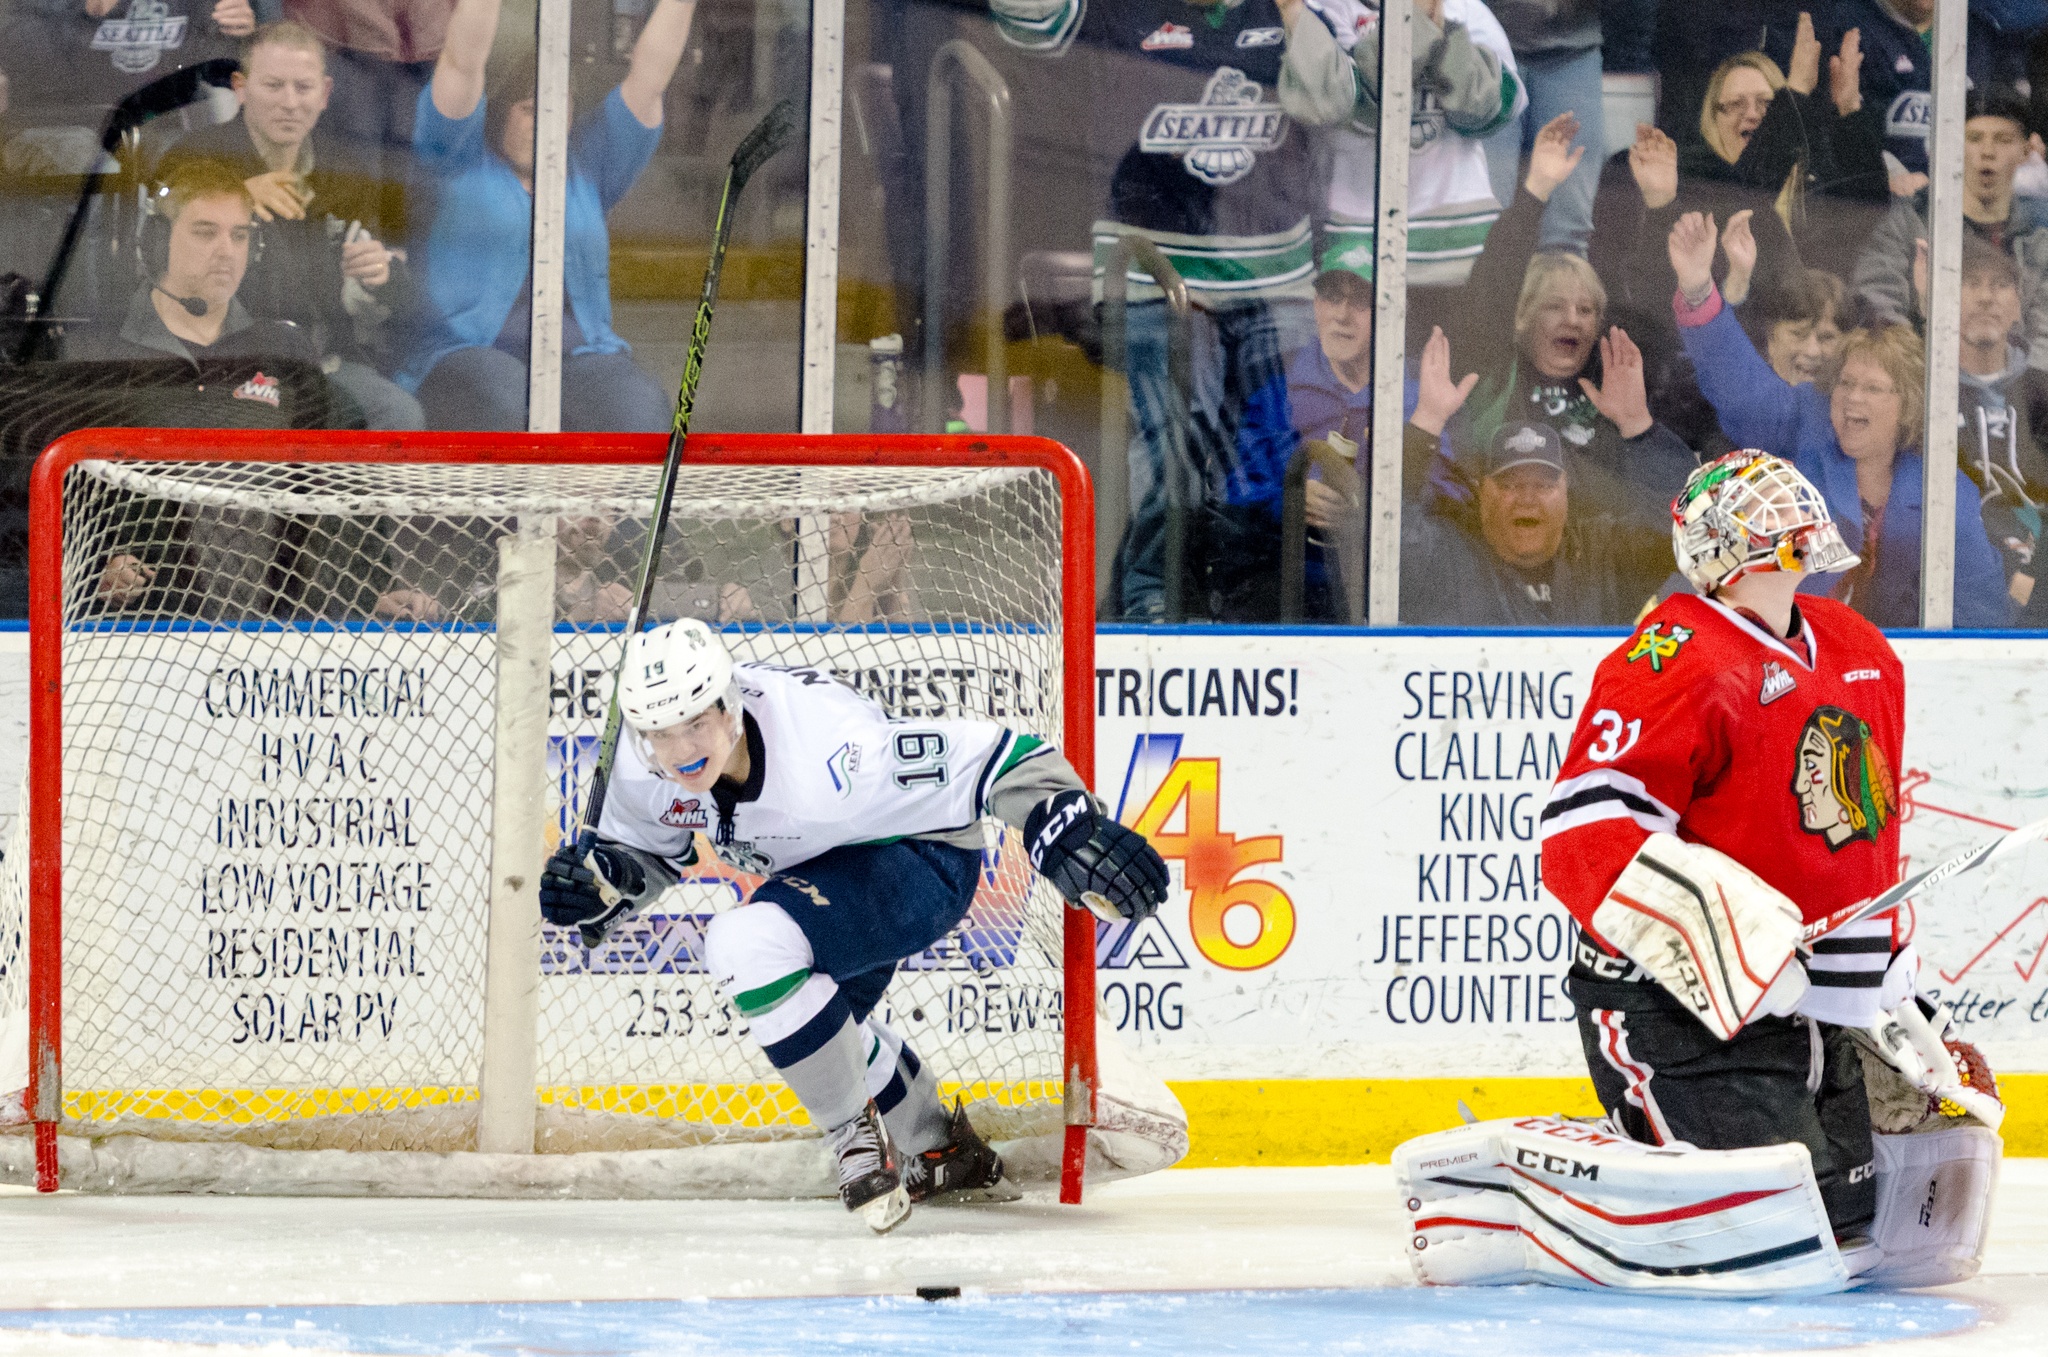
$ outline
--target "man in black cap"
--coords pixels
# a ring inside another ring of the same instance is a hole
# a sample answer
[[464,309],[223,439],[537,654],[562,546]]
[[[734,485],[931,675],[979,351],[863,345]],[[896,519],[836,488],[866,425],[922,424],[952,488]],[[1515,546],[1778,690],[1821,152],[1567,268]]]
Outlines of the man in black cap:
[[[1630,522],[1610,514],[1574,515],[1570,509],[1565,453],[1557,430],[1544,423],[1511,420],[1495,432],[1480,466],[1475,509],[1456,516],[1410,508],[1404,516],[1401,621],[1408,624],[1468,626],[1577,626],[1630,623],[1670,570],[1669,526]],[[1405,427],[1404,459],[1412,466],[1425,466],[1437,451],[1437,438],[1412,422]]]

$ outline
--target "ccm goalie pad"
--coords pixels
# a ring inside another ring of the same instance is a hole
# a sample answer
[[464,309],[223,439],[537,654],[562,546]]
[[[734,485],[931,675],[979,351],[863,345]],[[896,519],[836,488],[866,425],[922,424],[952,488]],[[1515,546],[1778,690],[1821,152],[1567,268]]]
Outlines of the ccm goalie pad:
[[1660,832],[1648,836],[1595,911],[1591,922],[1598,934],[1643,968],[1721,1040],[1726,1041],[1757,1015],[1790,1013],[1808,988],[1805,971],[1795,960],[1803,919],[1792,901],[1725,853]]
[[1650,1147],[1609,1133],[1596,1124],[1544,1116],[1488,1121],[1409,1140],[1393,1156],[1399,1193],[1410,1218],[1409,1261],[1422,1284],[1496,1285],[1538,1282],[1585,1289],[1610,1288],[1675,1295],[1756,1296],[1830,1292],[1846,1287],[1850,1272],[1837,1248],[1803,1144],[1725,1151]]
[[1998,1128],[2005,1112],[1989,1065],[1975,1047],[1949,1032],[1947,1006],[1935,1005],[1932,1017],[1918,997],[1909,997],[1873,1026],[1854,1032],[1862,1057],[1873,1126],[1878,1207],[1871,1233],[1878,1260],[1859,1275],[1859,1281],[1888,1286],[1933,1286],[1974,1277],[1981,1265],[2002,1153]]

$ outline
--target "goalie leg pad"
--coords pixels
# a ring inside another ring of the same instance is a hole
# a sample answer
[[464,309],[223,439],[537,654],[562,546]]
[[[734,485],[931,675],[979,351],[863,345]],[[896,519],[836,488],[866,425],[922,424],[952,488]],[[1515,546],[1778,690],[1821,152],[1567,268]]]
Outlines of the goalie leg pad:
[[1442,1286],[1541,1282],[1579,1288],[1610,1288],[1675,1295],[1755,1296],[1840,1291],[1849,1281],[1803,1145],[1724,1151],[1658,1148],[1623,1139],[1599,1125],[1548,1116],[1497,1120],[1410,1140],[1393,1154],[1397,1184],[1410,1219],[1408,1257],[1420,1282]]
[[1752,1022],[1728,1041],[1719,1041],[1659,986],[1645,982],[1599,981],[1576,969],[1569,980],[1591,1079],[1602,1103],[1622,1131],[1642,1142],[1727,1150],[1796,1142],[1806,1147],[1814,1174],[1838,1233],[1866,1230],[1875,1208],[1868,1100],[1863,1088],[1862,1065],[1848,1032],[1797,1018],[1771,1017]]
[[2002,1154],[2001,1137],[1985,1126],[1961,1124],[1921,1133],[1876,1136],[1877,1214],[1871,1237],[1882,1255],[1879,1262],[1857,1279],[1865,1284],[1901,1287],[1940,1285],[1970,1279],[1981,1266]]

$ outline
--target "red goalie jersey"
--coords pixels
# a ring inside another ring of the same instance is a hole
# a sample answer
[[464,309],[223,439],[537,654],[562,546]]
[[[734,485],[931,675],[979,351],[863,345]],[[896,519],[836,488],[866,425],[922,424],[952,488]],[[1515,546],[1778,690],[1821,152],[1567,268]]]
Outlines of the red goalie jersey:
[[1719,601],[1681,594],[1661,605],[1598,668],[1559,778],[1542,813],[1542,880],[1594,939],[1591,916],[1649,833],[1661,830],[1724,852],[1798,903],[1808,923],[1884,890],[1898,879],[1898,798],[1895,774],[1903,744],[1903,666],[1881,633],[1853,610],[1833,601],[1800,597],[1801,636],[1788,643]]

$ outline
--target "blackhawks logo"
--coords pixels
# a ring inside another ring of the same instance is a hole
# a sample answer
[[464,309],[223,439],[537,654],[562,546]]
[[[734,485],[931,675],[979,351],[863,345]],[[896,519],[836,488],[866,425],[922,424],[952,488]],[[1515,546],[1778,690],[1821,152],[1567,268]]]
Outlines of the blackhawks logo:
[[1799,804],[1802,830],[1823,836],[1832,852],[1858,839],[1874,843],[1897,814],[1898,800],[1892,771],[1868,724],[1852,713],[1834,706],[1821,706],[1808,718],[1801,732],[1791,790]]
[[1694,635],[1693,629],[1674,624],[1666,632],[1663,623],[1653,623],[1640,634],[1625,656],[1626,661],[1631,663],[1647,657],[1653,671],[1661,673],[1664,662],[1676,657],[1679,651]]

